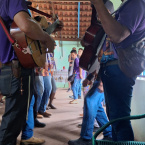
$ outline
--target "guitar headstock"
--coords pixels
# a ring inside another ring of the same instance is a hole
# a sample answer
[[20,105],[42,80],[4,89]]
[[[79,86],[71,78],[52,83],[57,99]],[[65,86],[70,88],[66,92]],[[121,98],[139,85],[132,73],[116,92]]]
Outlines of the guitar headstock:
[[53,17],[54,21],[58,24],[60,24],[60,21],[57,14],[54,14]]

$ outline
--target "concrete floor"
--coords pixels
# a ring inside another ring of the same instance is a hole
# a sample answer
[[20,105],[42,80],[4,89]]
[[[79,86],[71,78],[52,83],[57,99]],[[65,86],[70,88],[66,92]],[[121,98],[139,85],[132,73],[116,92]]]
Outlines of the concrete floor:
[[[52,113],[52,116],[49,118],[38,119],[42,122],[47,124],[45,128],[35,128],[34,131],[34,136],[37,137],[45,139],[45,141],[46,141],[44,145],[67,145],[67,142],[71,139],[77,139],[81,136],[79,136],[80,132],[81,129],[76,126],[82,122],[82,118],[78,115],[82,113],[83,103],[83,99],[81,99],[79,100],[79,104],[69,104],[69,102],[71,99],[70,100],[69,95],[72,95],[72,92],[66,92],[66,89],[58,89],[56,94],[56,98],[54,101],[54,105],[58,108],[55,110],[51,109],[47,110]],[[4,106],[0,106],[0,119],[1,121],[1,117],[4,110]],[[102,133],[98,138],[99,139],[103,138],[103,137]],[[20,140],[20,135],[18,138],[18,143]]]

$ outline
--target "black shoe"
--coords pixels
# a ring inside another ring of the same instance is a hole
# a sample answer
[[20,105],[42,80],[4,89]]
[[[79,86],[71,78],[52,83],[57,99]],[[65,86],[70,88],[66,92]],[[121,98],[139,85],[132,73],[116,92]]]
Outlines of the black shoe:
[[46,126],[46,124],[44,123],[39,122],[36,118],[34,122],[35,127],[37,127],[42,128]]
[[78,124],[78,128],[81,128],[82,126],[82,124]]
[[105,137],[101,140],[107,140],[112,141],[112,137],[108,136],[103,136]]
[[49,105],[50,109],[58,109],[56,107],[51,104]]
[[68,88],[67,92],[71,91],[71,88]]
[[92,140],[86,140],[82,138],[80,138],[76,140],[70,140],[68,143],[68,145],[92,145]]
[[78,96],[78,99],[81,99],[81,96]]

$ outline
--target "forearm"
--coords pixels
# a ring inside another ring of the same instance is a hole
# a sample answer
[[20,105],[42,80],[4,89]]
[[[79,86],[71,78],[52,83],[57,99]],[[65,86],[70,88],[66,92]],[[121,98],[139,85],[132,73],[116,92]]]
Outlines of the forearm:
[[112,41],[115,43],[119,43],[121,42],[130,35],[130,31],[126,27],[122,25],[113,18],[108,11],[105,6],[102,0],[96,0],[94,4],[95,7],[97,11],[98,17],[100,18],[102,25],[104,29],[104,30],[111,40]]
[[16,14],[14,18],[14,20],[17,25],[20,29],[22,31],[29,37],[34,40],[38,40],[43,41],[47,38],[44,37],[47,35],[42,29],[38,23],[34,20],[25,12],[21,12],[17,14]]
[[83,69],[79,68],[80,75],[82,75],[82,70]]
[[31,21],[30,19],[28,23],[29,27],[28,26],[27,31],[25,31],[25,34],[29,37],[34,40],[38,40],[43,41],[46,39],[46,34],[47,36],[46,32],[44,32],[42,28],[33,20],[31,18]]

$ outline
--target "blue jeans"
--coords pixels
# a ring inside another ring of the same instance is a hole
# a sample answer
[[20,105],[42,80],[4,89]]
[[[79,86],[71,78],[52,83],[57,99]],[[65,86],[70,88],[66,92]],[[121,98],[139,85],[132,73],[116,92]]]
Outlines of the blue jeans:
[[79,85],[78,94],[78,96],[82,97],[81,96],[82,84],[82,79]]
[[[101,67],[101,78],[103,82],[104,88],[105,97],[107,113],[109,120],[116,119],[121,117],[130,116],[131,110],[130,108],[132,95],[133,87],[133,86],[135,83],[135,78],[129,78],[126,76],[124,74],[120,69],[118,65],[109,65],[111,66]],[[132,123],[128,120],[124,120],[126,121],[120,121],[113,124],[112,125],[112,132],[113,140],[116,141],[132,141],[134,140],[134,136],[131,124]]]
[[33,94],[29,108],[28,115],[28,121],[27,119],[26,123],[23,128],[22,133],[21,139],[22,139],[26,140],[31,138],[33,135],[34,123],[34,119],[33,108],[35,101],[34,95]]
[[37,112],[44,113],[46,111],[46,107],[47,107],[50,94],[52,89],[51,80],[51,75],[47,76],[36,76],[35,79],[35,89],[37,96]]
[[72,84],[72,88],[74,99],[78,99],[79,89],[81,83],[81,79],[76,78],[76,77],[75,75],[73,86]]
[[[104,110],[101,103],[104,99],[104,93],[100,93],[97,87],[98,87],[98,81],[95,81],[92,88],[90,89],[85,98],[84,105],[84,113],[81,132],[81,137],[85,139],[91,139],[93,135],[94,124],[94,120],[96,117],[97,123],[98,121],[100,127],[101,127],[107,123],[108,123],[108,120]],[[112,137],[112,130],[111,126],[109,126],[103,131],[103,135]]]

